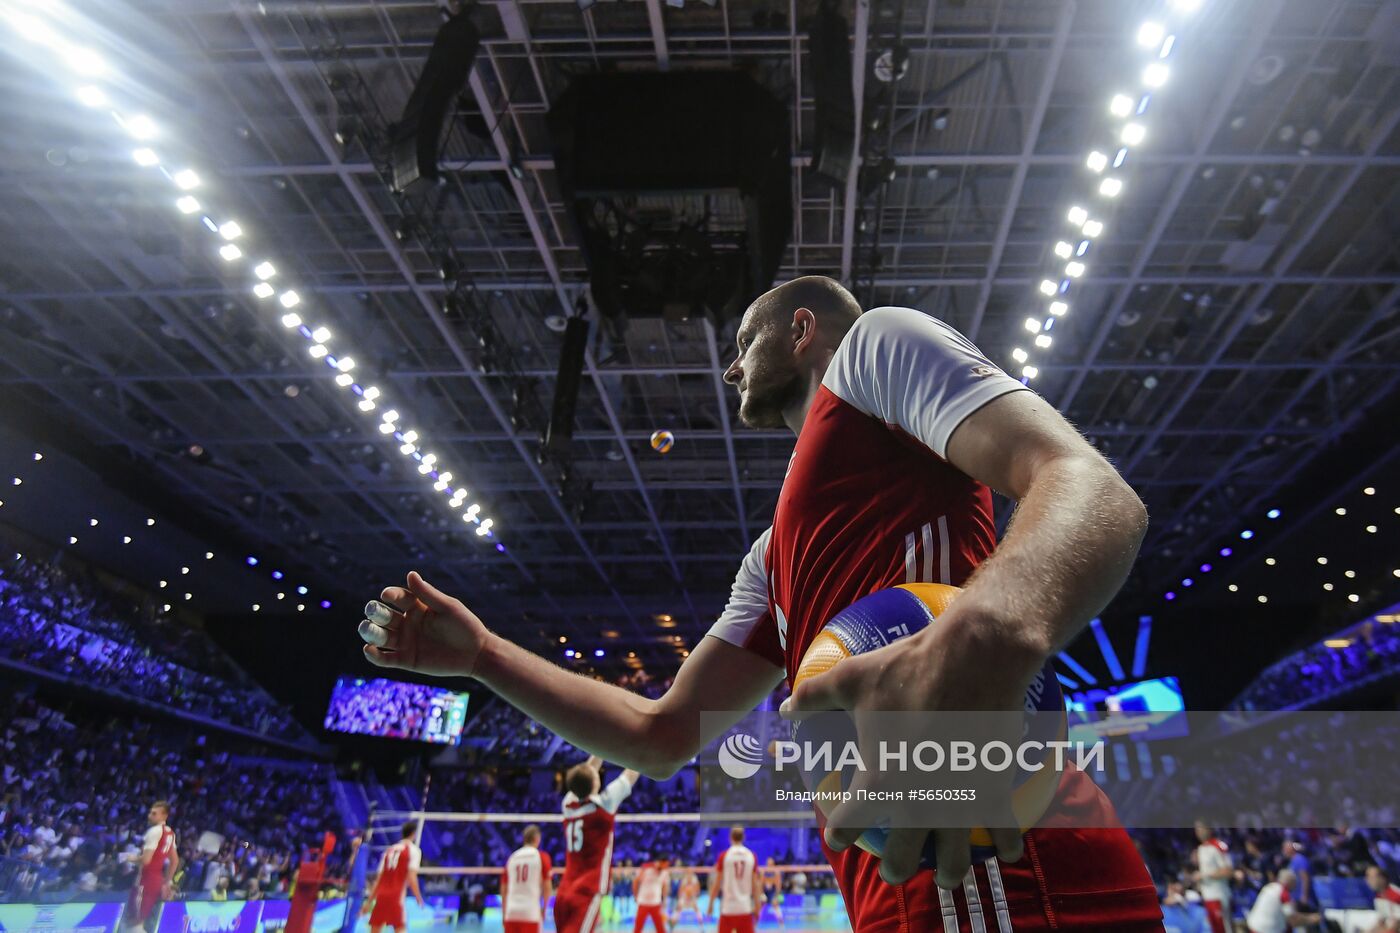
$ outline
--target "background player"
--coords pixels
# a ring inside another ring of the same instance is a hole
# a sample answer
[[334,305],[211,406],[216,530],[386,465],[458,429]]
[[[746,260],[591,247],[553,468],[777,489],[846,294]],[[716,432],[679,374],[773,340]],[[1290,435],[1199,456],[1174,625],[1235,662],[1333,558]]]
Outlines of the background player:
[[1390,883],[1389,875],[1377,865],[1367,866],[1365,877],[1366,883],[1373,893],[1377,922],[1367,933],[1397,933],[1400,929],[1400,887]]
[[769,857],[766,862],[761,874],[763,882],[763,898],[765,903],[769,905],[774,918],[780,927],[784,926],[784,921],[782,908],[783,896],[783,879],[782,874],[777,867],[774,858]]
[[694,868],[686,867],[681,872],[671,921],[674,928],[678,926],[680,919],[687,914],[692,914],[703,930],[704,925],[703,918],[698,905],[698,900],[701,887],[699,878]]
[[597,923],[602,894],[609,889],[615,815],[622,802],[630,795],[640,773],[627,769],[600,792],[602,760],[595,755],[566,772],[565,781],[567,792],[563,800],[563,822],[566,856],[565,870],[555,901],[554,914],[557,933],[592,933]]
[[406,889],[411,890],[419,906],[425,906],[417,880],[417,871],[421,863],[421,850],[413,840],[417,833],[418,825],[414,820],[403,825],[401,840],[387,848],[381,857],[373,888],[373,903],[369,923],[371,933],[380,933],[384,926],[390,926],[398,933],[402,933],[406,928],[404,901]]
[[633,886],[636,899],[637,911],[633,929],[635,933],[641,933],[647,919],[651,919],[657,933],[667,933],[663,907],[669,890],[670,883],[668,859],[664,858],[644,862],[637,871]]
[[361,831],[354,830],[350,842],[351,848],[347,873],[346,890],[346,910],[340,933],[352,933],[354,927],[365,899],[368,873],[368,863],[371,854]]
[[1231,895],[1230,880],[1233,873],[1233,866],[1227,845],[1216,837],[1211,827],[1198,819],[1194,828],[1199,845],[1196,851],[1196,856],[1200,879],[1199,886],[1210,923],[1212,933],[1227,933],[1230,915],[1230,901]]
[[543,916],[542,906],[552,894],[552,863],[549,854],[539,849],[540,827],[531,823],[522,833],[522,846],[508,858],[503,874],[502,894],[504,933],[540,933]]
[[[1134,491],[1054,408],[995,365],[956,330],[914,309],[885,307],[863,313],[852,295],[832,279],[808,275],[768,291],[747,309],[736,336],[739,352],[724,378],[739,389],[741,418],[748,427],[792,429],[798,439],[782,493],[787,503],[741,563],[725,612],[684,661],[667,692],[655,700],[569,672],[493,633],[465,606],[410,573],[407,587],[387,587],[359,627],[370,662],[432,674],[474,677],[565,740],[662,778],[674,773],[789,677],[826,621],[864,595],[892,585],[923,580],[962,586],[962,593],[935,626],[810,679],[788,699],[787,710],[1019,711],[1033,676],[1107,605],[1127,577],[1147,527],[1146,510]],[[823,841],[852,923],[859,930],[1004,918],[1018,930],[1074,929],[1080,933],[1139,933],[1163,927],[1157,893],[1137,851],[1102,793],[1083,772],[1068,771],[1054,803],[1062,824],[1099,829],[993,829],[997,857],[973,866],[967,829],[894,828],[880,860],[853,846],[859,826],[830,827]],[[1004,538],[997,543],[991,489],[1019,503]],[[937,872],[917,871],[925,841],[936,847]],[[701,716],[718,706],[731,714]]]
[[1321,914],[1299,912],[1291,897],[1297,883],[1297,874],[1290,869],[1282,869],[1275,880],[1265,885],[1260,891],[1246,919],[1246,925],[1250,933],[1285,933],[1290,929],[1313,926],[1321,921]]
[[180,863],[176,847],[175,833],[166,825],[169,815],[169,804],[162,799],[153,803],[148,812],[148,827],[144,835],[136,881],[130,893],[122,924],[129,930],[144,930],[153,933],[158,921],[160,904],[173,896],[171,880]]
[[705,917],[711,917],[716,896],[720,897],[721,905],[717,933],[753,933],[761,905],[762,883],[758,873],[756,855],[744,845],[744,831],[742,827],[733,827],[730,832],[730,845],[716,862],[705,913]]

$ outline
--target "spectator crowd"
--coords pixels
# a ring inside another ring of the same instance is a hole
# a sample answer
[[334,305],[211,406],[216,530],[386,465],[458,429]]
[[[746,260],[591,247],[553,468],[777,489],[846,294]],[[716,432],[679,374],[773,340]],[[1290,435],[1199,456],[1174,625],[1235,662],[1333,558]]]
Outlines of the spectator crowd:
[[176,883],[182,892],[216,891],[285,890],[297,855],[324,831],[340,825],[329,794],[325,764],[265,758],[258,746],[198,734],[170,724],[99,712],[75,702],[60,704],[30,696],[5,696],[0,712],[0,863],[6,870],[4,886],[11,897],[58,897],[100,891],[124,891],[131,886],[149,805],[158,799],[168,800],[182,866]]
[[1365,621],[1326,639],[1335,643],[1347,641],[1346,647],[1330,647],[1323,642],[1312,645],[1275,664],[1258,676],[1233,705],[1245,711],[1273,711],[1317,704],[1357,685],[1368,678],[1400,670],[1400,623]]
[[228,658],[203,631],[105,587],[76,568],[57,567],[30,557],[8,553],[0,563],[0,658],[22,663],[87,687],[96,687],[175,710],[212,719],[280,739],[302,742],[307,736],[290,715]]

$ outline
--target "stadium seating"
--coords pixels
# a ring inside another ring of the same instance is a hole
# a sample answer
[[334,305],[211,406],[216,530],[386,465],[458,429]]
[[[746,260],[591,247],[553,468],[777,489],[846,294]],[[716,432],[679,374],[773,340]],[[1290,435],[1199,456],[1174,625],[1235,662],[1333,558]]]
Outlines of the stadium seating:
[[[162,797],[172,804],[170,824],[176,831],[182,863],[180,889],[192,895],[213,887],[225,876],[232,891],[244,891],[252,880],[268,891],[285,888],[301,848],[341,822],[330,799],[330,765],[312,761],[268,758],[264,747],[214,734],[202,735],[178,724],[104,713],[77,702],[62,703],[24,696],[3,698],[0,713],[0,895],[16,899],[129,889],[135,865],[128,858],[138,850],[149,804]],[[206,840],[211,851],[199,852],[196,845],[207,832]]]
[[59,568],[27,556],[7,555],[0,562],[0,664],[5,661],[92,689],[103,690],[160,707],[286,741],[305,742],[309,738],[286,710],[240,670],[203,632],[101,584],[77,567]]

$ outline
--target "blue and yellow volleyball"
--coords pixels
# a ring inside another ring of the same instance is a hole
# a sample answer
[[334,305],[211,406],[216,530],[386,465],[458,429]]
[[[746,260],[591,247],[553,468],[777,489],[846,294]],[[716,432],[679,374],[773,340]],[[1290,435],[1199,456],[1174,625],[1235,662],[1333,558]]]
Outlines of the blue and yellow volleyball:
[[666,454],[671,450],[675,442],[675,438],[672,432],[665,430],[657,430],[652,433],[650,439],[650,444],[653,450],[661,454]]
[[[847,658],[875,650],[912,635],[935,623],[962,590],[955,586],[915,582],[884,589],[855,602],[828,621],[806,650],[793,680],[794,689],[808,679],[827,672]],[[1068,730],[1063,697],[1051,664],[1047,663],[1028,687],[1025,702],[1025,739],[1046,742],[1065,739]],[[1035,825],[1046,812],[1058,788],[1060,773],[1052,766],[1029,772],[1017,767],[1011,801],[1013,814],[1023,831]],[[824,774],[803,774],[811,790],[845,789],[853,775],[839,770]],[[882,854],[887,829],[868,829],[855,844],[879,858]],[[978,828],[971,832],[974,858],[986,858],[996,854],[989,831]],[[922,867],[935,867],[932,837],[923,854]],[[804,722],[797,725],[793,737],[800,742],[812,737],[803,735]],[[823,812],[829,815],[835,805],[822,802]]]

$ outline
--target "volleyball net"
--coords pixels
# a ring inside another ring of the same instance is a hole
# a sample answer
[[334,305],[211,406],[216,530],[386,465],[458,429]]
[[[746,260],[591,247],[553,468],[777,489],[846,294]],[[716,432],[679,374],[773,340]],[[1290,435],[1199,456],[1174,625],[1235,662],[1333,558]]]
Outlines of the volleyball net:
[[[784,811],[752,812],[617,813],[609,890],[603,892],[602,920],[624,922],[636,913],[633,882],[642,863],[665,859],[669,864],[664,907],[671,916],[704,911],[716,860],[729,845],[730,830],[737,825],[745,829],[745,845],[754,851],[762,885],[762,914],[771,920],[802,918],[804,928],[843,928],[845,917],[831,867],[825,862],[812,813]],[[508,813],[413,810],[376,810],[370,817],[368,844],[378,852],[402,838],[404,825],[411,822],[424,859],[418,873],[424,889],[478,891],[485,920],[498,915],[498,881],[509,855],[523,844],[524,829],[531,824],[541,828],[540,848],[551,855],[556,884],[565,867],[566,849],[561,812]]]

